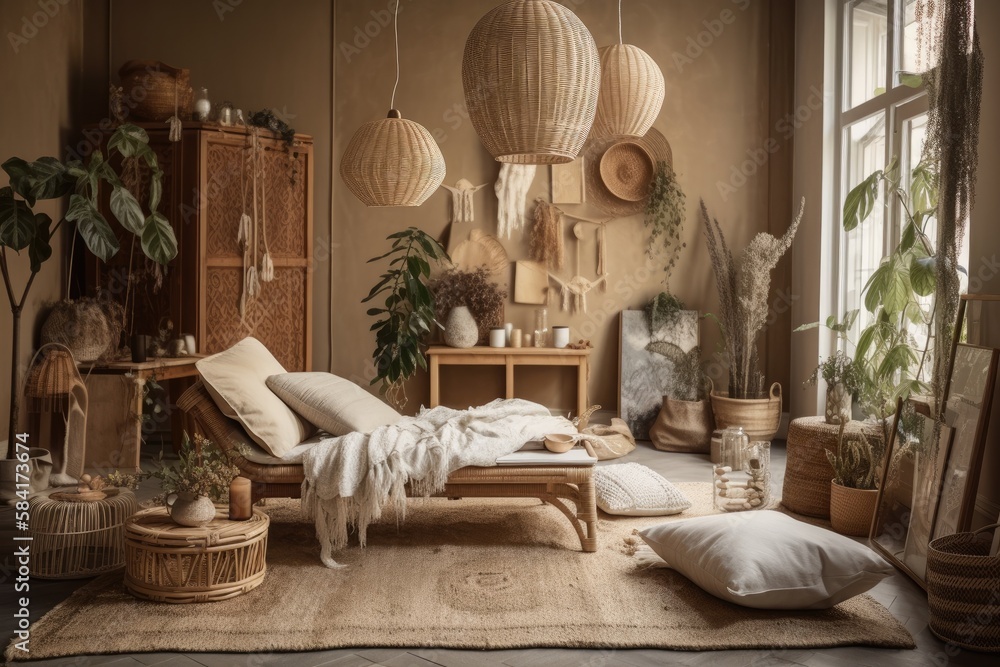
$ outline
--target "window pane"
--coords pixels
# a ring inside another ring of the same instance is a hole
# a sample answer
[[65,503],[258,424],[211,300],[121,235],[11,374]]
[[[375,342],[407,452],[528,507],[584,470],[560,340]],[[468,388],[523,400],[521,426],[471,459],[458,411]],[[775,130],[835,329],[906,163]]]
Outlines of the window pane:
[[[859,333],[869,322],[869,315],[864,309],[862,291],[869,278],[878,267],[884,255],[886,232],[884,194],[880,193],[879,198],[870,216],[851,232],[842,232],[841,271],[841,313],[857,308],[862,310],[850,338],[856,341]],[[845,128],[843,149],[845,186],[841,198],[842,203],[849,191],[875,171],[884,168],[886,132],[884,114],[880,113]]]
[[901,69],[907,73],[917,74],[927,68],[921,66],[918,61],[919,33],[917,14],[918,4],[927,2],[925,0],[906,0],[904,5],[902,42],[902,58]]
[[847,30],[845,49],[847,56],[846,78],[848,87],[846,92],[847,106],[851,108],[884,93],[886,86],[886,59],[888,55],[888,15],[887,0],[854,0],[847,5]]

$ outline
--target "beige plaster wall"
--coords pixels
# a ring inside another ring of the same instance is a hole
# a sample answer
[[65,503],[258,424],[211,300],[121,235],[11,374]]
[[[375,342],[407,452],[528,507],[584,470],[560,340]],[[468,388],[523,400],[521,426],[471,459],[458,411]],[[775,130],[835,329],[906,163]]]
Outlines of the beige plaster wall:
[[[768,170],[751,165],[749,179],[732,173],[764,146],[770,131],[768,101],[769,3],[723,0],[665,3],[646,0],[624,3],[624,38],[646,50],[660,65],[666,80],[666,99],[656,125],[672,145],[675,167],[689,202],[684,241],[688,244],[673,278],[672,289],[689,307],[712,312],[717,306],[714,281],[695,214],[700,196],[720,219],[732,248],[741,249],[757,231],[767,230]],[[465,112],[460,66],[466,37],[480,17],[497,3],[492,0],[445,0],[433,3],[403,0],[399,19],[402,72],[395,103],[404,116],[425,125],[438,139],[447,164],[447,184],[464,177],[475,184],[495,182],[500,167],[483,148]],[[332,370],[359,381],[371,377],[372,336],[364,334],[371,322],[361,301],[383,267],[360,261],[383,253],[387,235],[413,224],[439,237],[448,230],[450,196],[441,190],[418,209],[366,209],[335,175],[333,183],[334,246],[332,308],[337,322],[332,334]],[[621,309],[641,307],[662,288],[659,265],[646,263],[641,215],[615,221],[610,228],[610,286],[607,292],[591,291],[588,314],[570,315],[550,306],[550,324],[569,324],[573,338],[588,337],[595,346],[589,389],[591,401],[614,411],[617,405],[618,365],[618,314]],[[338,161],[354,131],[365,121],[385,117],[395,74],[391,29],[377,25],[388,0],[337,2],[335,44],[335,112],[334,157]],[[443,399],[457,406],[494,397],[502,381],[501,371],[451,370]],[[517,379],[530,396],[567,409],[573,404],[573,378],[542,371],[518,373]],[[617,39],[615,3],[567,0],[601,46]],[[476,193],[476,226],[495,234],[497,204],[491,185]],[[595,246],[590,232],[580,247],[580,274],[595,279]],[[507,303],[506,319],[525,330],[532,326],[533,307]],[[427,378],[419,375],[408,387],[410,411],[427,399]],[[720,341],[715,324],[703,322],[702,344],[708,358]],[[540,166],[529,199],[549,195],[549,169]],[[527,258],[527,244],[517,238],[503,242],[511,260]],[[567,265],[561,276],[572,277],[576,253],[567,228]],[[587,205],[567,208],[585,216],[598,217],[601,213]],[[724,383],[718,364],[710,369]],[[513,271],[504,280],[512,288]]]
[[[0,112],[0,162],[15,155],[31,161],[43,156],[64,157],[64,149],[77,119],[74,100],[79,100],[79,76],[82,48],[82,2],[63,2],[39,3],[35,0],[5,0],[0,6],[0,35],[4,36],[0,49],[0,90],[4,91]],[[53,245],[53,256],[43,267],[33,284],[22,315],[19,369],[22,373],[30,359],[40,324],[39,315],[48,304],[59,299],[63,295],[66,258],[64,235],[58,233]],[[6,294],[0,300],[0,392],[0,441],[6,441],[9,416],[12,318]],[[30,274],[26,251],[19,255],[8,253],[15,293],[18,299]],[[34,211],[48,213],[56,221],[62,216],[62,202],[39,202]],[[7,186],[7,177],[5,173],[0,178],[0,185]]]

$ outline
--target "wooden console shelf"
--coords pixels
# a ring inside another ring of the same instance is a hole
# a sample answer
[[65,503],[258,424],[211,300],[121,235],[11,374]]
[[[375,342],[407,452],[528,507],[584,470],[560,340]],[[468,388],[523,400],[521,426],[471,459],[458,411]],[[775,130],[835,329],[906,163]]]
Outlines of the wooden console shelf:
[[585,412],[588,406],[587,385],[590,349],[577,350],[573,349],[541,348],[530,347],[524,348],[498,348],[479,346],[468,348],[455,348],[443,346],[434,346],[427,350],[430,366],[430,408],[440,405],[440,367],[445,365],[460,366],[506,366],[506,398],[515,398],[514,371],[515,366],[576,366],[578,370],[577,403],[577,416]]

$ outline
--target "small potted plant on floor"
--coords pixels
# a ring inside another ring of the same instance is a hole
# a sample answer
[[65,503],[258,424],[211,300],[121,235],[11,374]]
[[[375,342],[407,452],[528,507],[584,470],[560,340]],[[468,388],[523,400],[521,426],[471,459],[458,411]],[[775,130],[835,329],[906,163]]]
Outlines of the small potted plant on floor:
[[864,379],[863,373],[850,357],[839,349],[835,355],[821,362],[816,368],[807,382],[814,385],[821,376],[825,382],[827,390],[826,399],[825,419],[828,424],[837,425],[844,419],[850,422],[852,411],[853,395],[861,390]]
[[831,483],[830,516],[832,527],[838,533],[855,536],[868,536],[877,504],[880,454],[863,433],[845,438],[845,427],[850,417],[841,413],[836,452],[827,450],[827,457],[834,471],[834,476]]

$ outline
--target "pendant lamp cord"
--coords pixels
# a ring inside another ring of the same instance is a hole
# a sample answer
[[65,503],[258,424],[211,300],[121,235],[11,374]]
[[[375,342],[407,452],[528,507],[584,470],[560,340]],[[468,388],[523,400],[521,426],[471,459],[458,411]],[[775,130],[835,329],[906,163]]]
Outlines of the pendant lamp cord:
[[622,0],[618,0],[618,14],[619,36],[619,43],[623,45],[622,28]]
[[390,105],[390,110],[395,108],[394,100],[400,77],[399,51],[398,34],[398,10],[401,0],[396,0],[395,5],[393,22],[394,28],[395,50],[396,73],[396,77],[392,93]]

